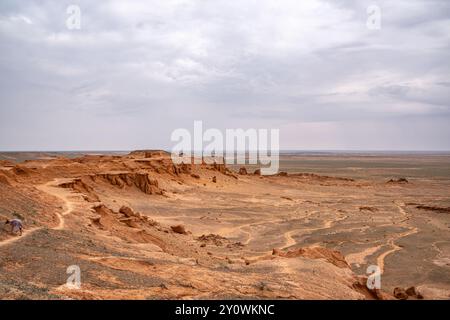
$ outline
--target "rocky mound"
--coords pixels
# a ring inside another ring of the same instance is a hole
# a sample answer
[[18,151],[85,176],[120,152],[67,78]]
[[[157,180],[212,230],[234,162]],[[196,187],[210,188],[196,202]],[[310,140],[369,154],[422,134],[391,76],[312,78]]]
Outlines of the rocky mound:
[[6,160],[0,160],[0,167],[13,167],[15,165],[12,161]]
[[166,157],[170,156],[170,153],[166,151],[162,150],[136,150],[129,153],[129,156],[141,158],[149,158]]
[[22,176],[28,176],[33,173],[33,171],[32,169],[22,165],[17,165],[13,167],[12,171],[15,175]]
[[184,234],[184,235],[188,234],[184,225],[173,225],[175,226],[171,226],[171,230],[176,233],[180,234]]
[[359,206],[359,211],[364,211],[377,212],[378,210],[377,208],[369,206],[361,206],[360,208]]
[[77,178],[71,181],[67,182],[65,182],[60,184],[59,187],[72,189],[77,192],[81,193],[86,201],[91,202],[98,202],[100,201],[98,196],[95,192],[93,188],[87,184],[80,178]]
[[398,178],[396,179],[391,179],[386,183],[393,184],[406,184],[410,182],[405,178]]
[[203,235],[196,238],[196,240],[197,240],[205,244],[212,244],[217,246],[221,246],[225,244],[223,243],[229,240],[228,239],[219,235],[215,234],[209,234],[207,235]]
[[450,207],[441,207],[435,206],[421,205],[417,205],[416,208],[421,210],[425,210],[432,211],[440,213],[450,213]]
[[111,184],[120,188],[124,188],[126,186],[134,186],[143,192],[147,194],[154,194],[163,195],[163,190],[158,187],[158,181],[154,178],[151,177],[148,173],[144,172],[137,173],[131,172],[126,172],[124,173],[111,173],[97,174],[91,177],[95,182],[99,179],[105,180]]
[[344,256],[338,251],[322,247],[307,247],[303,248],[292,250],[286,252],[275,249],[273,251],[273,255],[279,256],[287,258],[304,257],[312,259],[324,259],[334,265],[341,268],[351,268],[346,261]]
[[122,207],[119,212],[114,211],[103,204],[93,207],[94,212],[99,216],[91,217],[92,225],[97,227],[98,229],[113,232],[114,235],[125,240],[140,243],[153,243],[162,248],[165,247],[164,242],[155,238],[149,234],[149,231],[159,224],[146,216],[136,213],[131,209],[127,207]]
[[354,182],[355,180],[350,178],[340,177],[335,177],[323,175],[320,175],[312,173],[299,173],[295,174],[291,174],[290,176],[303,178],[318,181],[324,181],[322,182],[331,181],[335,181],[350,182]]
[[393,294],[395,298],[400,300],[415,299],[415,300],[420,299],[418,300],[424,299],[423,295],[417,291],[417,290],[414,286],[406,289],[399,287],[394,288]]

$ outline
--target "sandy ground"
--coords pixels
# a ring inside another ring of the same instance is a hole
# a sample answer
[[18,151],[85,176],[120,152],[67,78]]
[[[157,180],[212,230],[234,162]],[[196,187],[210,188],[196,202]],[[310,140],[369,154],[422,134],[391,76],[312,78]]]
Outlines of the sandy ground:
[[[341,168],[336,176],[320,173],[296,174],[293,170],[294,164],[289,157],[289,175],[264,177],[252,174],[242,175],[219,166],[193,165],[175,166],[163,152],[141,153],[124,156],[86,156],[72,159],[60,158],[30,160],[17,165],[9,163],[0,168],[0,218],[19,217],[25,222],[25,233],[21,236],[11,235],[6,227],[0,230],[0,297],[4,299],[143,299],[204,298],[363,299],[381,297],[363,287],[368,266],[376,265],[380,268],[383,297],[389,298],[395,288],[415,287],[425,299],[448,299],[450,295],[450,181],[444,176],[408,176],[408,182],[397,181],[389,182],[380,168],[372,168],[379,174],[362,176],[359,169],[356,177]],[[79,265],[81,272],[81,288],[75,289],[66,287],[68,266]],[[438,169],[449,164],[440,157]],[[382,158],[383,163],[399,161]]]

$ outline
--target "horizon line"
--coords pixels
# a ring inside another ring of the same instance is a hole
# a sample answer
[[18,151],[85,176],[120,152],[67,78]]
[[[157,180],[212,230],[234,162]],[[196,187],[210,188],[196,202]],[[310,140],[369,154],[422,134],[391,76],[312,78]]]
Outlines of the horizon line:
[[[450,154],[450,149],[406,149],[402,150],[396,149],[280,149],[279,152],[346,152],[449,152]],[[76,153],[97,152],[117,152],[124,153],[122,152],[145,151],[159,151],[157,150],[165,151],[171,153],[167,149],[161,148],[140,148],[136,149],[85,149],[63,150],[0,150],[0,153],[40,153],[38,152],[47,153],[68,153],[72,152]],[[234,152],[242,153],[245,152],[258,152],[258,150],[235,150]],[[199,150],[192,150],[192,152],[201,151]],[[226,150],[223,151],[226,153]]]

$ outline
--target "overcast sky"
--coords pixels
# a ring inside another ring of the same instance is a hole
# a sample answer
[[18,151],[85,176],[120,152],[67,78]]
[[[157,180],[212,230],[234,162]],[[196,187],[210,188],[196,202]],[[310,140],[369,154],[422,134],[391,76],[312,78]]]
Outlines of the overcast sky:
[[[450,0],[347,1],[325,0],[293,1],[239,0],[84,1],[31,1],[1,0],[0,8],[0,150],[127,150],[139,148],[171,148],[170,135],[175,128],[192,129],[194,120],[203,120],[204,128],[279,128],[281,149],[438,150],[450,150]],[[77,4],[81,10],[81,30],[67,29],[67,6]],[[381,10],[381,30],[372,30],[367,27],[367,6],[377,4]]]

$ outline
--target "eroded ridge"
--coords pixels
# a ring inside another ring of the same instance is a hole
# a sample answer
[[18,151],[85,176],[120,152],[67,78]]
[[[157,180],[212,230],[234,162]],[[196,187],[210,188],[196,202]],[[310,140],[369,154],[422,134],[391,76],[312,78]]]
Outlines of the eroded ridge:
[[[5,228],[0,234],[0,295],[4,298],[127,298],[131,299],[156,298],[172,299],[205,298],[382,299],[391,298],[394,287],[415,286],[425,298],[445,298],[449,285],[445,277],[449,267],[448,216],[442,204],[431,202],[432,197],[444,199],[449,190],[448,184],[423,181],[358,179],[309,173],[281,174],[269,177],[248,173],[253,171],[216,164],[173,164],[168,154],[162,151],[141,151],[122,156],[84,156],[72,159],[58,158],[11,164],[0,168],[1,214],[3,218],[21,217],[26,227],[22,237],[13,236]],[[365,285],[366,267],[377,264],[381,271],[383,286],[381,291],[370,291]],[[78,265],[83,274],[81,290],[71,290],[65,284],[69,265]],[[420,277],[408,275],[412,268],[433,271],[433,278],[425,271]]]

